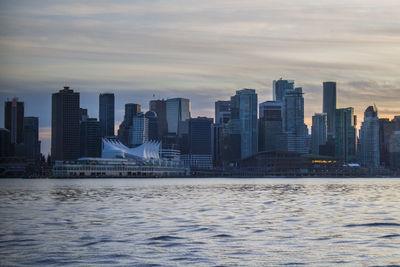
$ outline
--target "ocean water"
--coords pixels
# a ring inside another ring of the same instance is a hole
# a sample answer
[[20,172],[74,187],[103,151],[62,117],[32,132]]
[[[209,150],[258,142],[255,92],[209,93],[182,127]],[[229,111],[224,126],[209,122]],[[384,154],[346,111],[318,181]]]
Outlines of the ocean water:
[[0,185],[0,266],[88,266],[92,265],[115,266],[322,266],[400,266],[400,179],[69,179],[36,179],[2,179]]

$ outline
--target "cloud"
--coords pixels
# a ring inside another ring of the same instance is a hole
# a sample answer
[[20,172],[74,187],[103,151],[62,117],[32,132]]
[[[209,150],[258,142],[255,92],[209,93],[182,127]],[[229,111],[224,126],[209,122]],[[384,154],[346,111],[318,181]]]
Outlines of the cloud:
[[122,120],[124,103],[133,102],[142,104],[145,110],[153,94],[160,98],[185,97],[192,99],[192,112],[194,116],[202,115],[213,116],[214,100],[227,99],[237,90],[245,87],[257,89],[259,102],[272,99],[272,80],[282,77],[295,80],[297,85],[304,87],[306,120],[309,124],[313,113],[322,111],[322,80],[334,80],[338,81],[338,107],[353,106],[360,117],[367,106],[376,103],[382,115],[390,117],[398,113],[397,103],[399,98],[400,54],[399,19],[400,2],[392,0],[309,1],[253,0],[249,4],[239,0],[203,1],[188,0],[184,2],[175,0],[95,1],[64,1],[39,0],[35,1],[0,1],[0,10],[0,101],[15,95],[25,101],[27,114],[40,116],[40,127],[50,127],[51,94],[67,84],[81,93],[81,105],[89,109],[89,116],[97,117],[98,110],[97,96],[100,92],[109,91],[116,93],[117,111],[117,120]]

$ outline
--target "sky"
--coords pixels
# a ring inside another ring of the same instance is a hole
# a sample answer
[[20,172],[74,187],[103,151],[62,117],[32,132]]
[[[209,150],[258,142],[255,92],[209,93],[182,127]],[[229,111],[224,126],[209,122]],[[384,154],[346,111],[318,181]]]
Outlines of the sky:
[[[310,127],[312,114],[322,112],[322,81],[337,81],[337,107],[354,107],[360,126],[366,106],[376,104],[379,117],[391,118],[400,114],[400,1],[396,0],[251,0],[247,1],[229,0],[170,0],[166,1],[148,0],[113,1],[102,0],[90,1],[29,0],[9,1],[0,0],[0,102],[16,97],[25,102],[25,116],[39,116],[42,152],[48,153],[50,149],[51,129],[51,95],[66,85],[81,93],[81,107],[88,108],[90,117],[98,117],[98,93],[113,92],[116,96],[116,119],[118,124],[122,120],[125,103],[140,103],[143,110],[148,110],[148,101],[152,99],[176,97],[191,98],[193,116],[214,116],[214,101],[219,100],[228,100],[239,88],[256,88],[259,102],[272,100],[272,81],[281,78],[295,80],[296,86],[303,87],[305,102],[305,121]],[[4,120],[3,113],[0,122],[2,128]]]

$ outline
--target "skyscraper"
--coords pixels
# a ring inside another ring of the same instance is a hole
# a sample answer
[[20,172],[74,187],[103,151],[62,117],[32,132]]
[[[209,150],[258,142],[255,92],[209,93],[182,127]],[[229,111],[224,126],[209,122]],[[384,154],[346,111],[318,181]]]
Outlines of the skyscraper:
[[342,159],[346,162],[352,162],[355,160],[356,152],[356,117],[354,114],[354,110],[352,107],[346,108],[336,109],[335,117],[336,121],[335,126],[335,157]]
[[129,147],[136,147],[142,144],[147,141],[148,141],[148,120],[142,112],[138,112],[133,118],[133,121],[131,126],[129,129]]
[[101,145],[102,147],[101,138],[102,138],[101,133],[101,129],[99,121],[95,118],[86,118],[86,120],[80,122],[80,128],[80,156],[83,157],[101,157]]
[[231,147],[232,160],[236,161],[242,159],[252,156],[258,152],[258,132],[257,109],[257,95],[254,89],[243,89],[236,91],[236,95],[231,97],[231,110],[230,131],[231,139],[230,143]]
[[11,141],[10,132],[9,130],[4,128],[0,128],[0,157],[8,157],[12,156],[12,152]]
[[[379,119],[379,128],[380,126],[379,132],[380,138],[379,142],[380,150],[380,164],[388,168],[395,169],[397,168],[392,164],[397,161],[391,159],[396,153],[389,152],[389,148],[392,152],[397,150],[400,151],[396,144],[392,142],[397,140],[400,129],[400,116],[396,116],[391,122],[388,118]],[[392,137],[396,131],[397,132],[396,137]]]
[[323,113],[327,113],[327,132],[328,136],[333,137],[335,136],[335,128],[336,100],[336,82],[323,82]]
[[259,104],[259,151],[271,151],[279,149],[279,145],[280,137],[282,130],[282,113],[281,115],[282,107],[282,103],[275,101],[267,101]]
[[282,125],[283,139],[281,142],[282,145],[281,150],[300,153],[308,153],[309,149],[306,145],[306,126],[304,123],[304,100],[303,95],[302,88],[296,88],[293,90],[287,90],[283,99],[282,106]]
[[327,141],[327,117],[326,113],[321,113],[317,114],[317,112],[312,118],[312,136],[311,134],[312,141],[312,154],[316,154],[316,155],[320,154],[320,147],[321,145],[325,145]]
[[115,122],[115,98],[113,93],[105,93],[99,95],[99,119],[101,131],[101,136],[104,137],[110,137],[115,135],[115,130],[114,126]]
[[208,169],[212,169],[212,155],[211,132],[211,126],[213,122],[213,118],[200,117],[196,118],[192,118],[188,120],[188,146],[187,153],[180,156],[186,166],[193,168]]
[[80,94],[66,86],[63,90],[61,90],[57,93],[53,93],[52,98],[52,126],[51,149],[52,160],[75,160],[79,158],[80,152]]
[[127,104],[125,104],[125,108],[124,123],[125,121],[127,125],[132,125],[133,119],[140,111],[141,113],[141,107],[139,104],[129,103]]
[[157,117],[158,136],[158,140],[162,140],[164,136],[168,134],[167,118],[166,105],[166,100],[162,99],[164,100],[151,100],[149,103],[149,110],[155,112]]
[[359,136],[360,140],[360,152],[359,150],[361,164],[372,167],[373,166],[378,167],[380,164],[379,135],[379,121],[377,111],[377,109],[370,105],[364,112],[364,120],[362,123]]
[[276,101],[283,101],[283,98],[288,90],[294,90],[294,81],[292,80],[284,80],[281,78],[278,80],[274,80],[273,83],[273,100]]
[[120,125],[118,131],[118,138],[124,145],[129,146],[130,146],[131,142],[129,135],[130,135],[130,128],[132,127],[133,123],[133,118],[141,111],[141,107],[139,104],[129,103],[125,105],[125,110],[124,119],[122,123]]
[[222,123],[226,123],[230,120],[231,114],[230,108],[231,102],[229,101],[216,101],[215,104],[215,123],[217,124]]
[[4,127],[10,131],[11,144],[15,145],[23,142],[23,130],[24,108],[24,102],[18,101],[18,98],[13,98],[12,101],[5,101],[4,118]]
[[37,164],[40,160],[40,152],[39,129],[39,121],[38,117],[24,117],[23,124],[24,146],[25,153],[25,157],[28,162],[33,164]]
[[[390,136],[389,140],[388,141],[388,148],[390,164],[390,168],[394,170],[400,170],[400,130],[395,130]],[[399,120],[400,123],[400,117],[398,120]]]
[[150,110],[145,113],[145,117],[147,118],[148,122],[148,140],[155,141],[160,141],[158,129],[158,120],[156,112]]
[[166,102],[167,120],[168,128],[168,132],[171,133],[177,134],[178,132],[179,121],[184,121],[190,118],[190,114],[191,110],[190,101],[189,99],[181,98],[174,98],[172,99],[168,99]]

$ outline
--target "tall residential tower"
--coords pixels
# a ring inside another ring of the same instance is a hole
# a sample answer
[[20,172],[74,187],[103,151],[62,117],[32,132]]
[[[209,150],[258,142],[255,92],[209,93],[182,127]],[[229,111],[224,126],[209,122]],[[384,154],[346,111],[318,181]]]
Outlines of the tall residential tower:
[[102,137],[110,137],[115,135],[115,126],[114,128],[115,120],[115,98],[113,93],[105,93],[99,95],[99,112],[100,132]]
[[329,137],[334,137],[335,135],[335,128],[336,100],[336,82],[323,82],[323,113],[327,113],[327,133]]
[[61,90],[57,93],[53,93],[52,98],[52,126],[51,149],[52,160],[76,160],[80,155],[80,94],[66,86],[63,90]]

